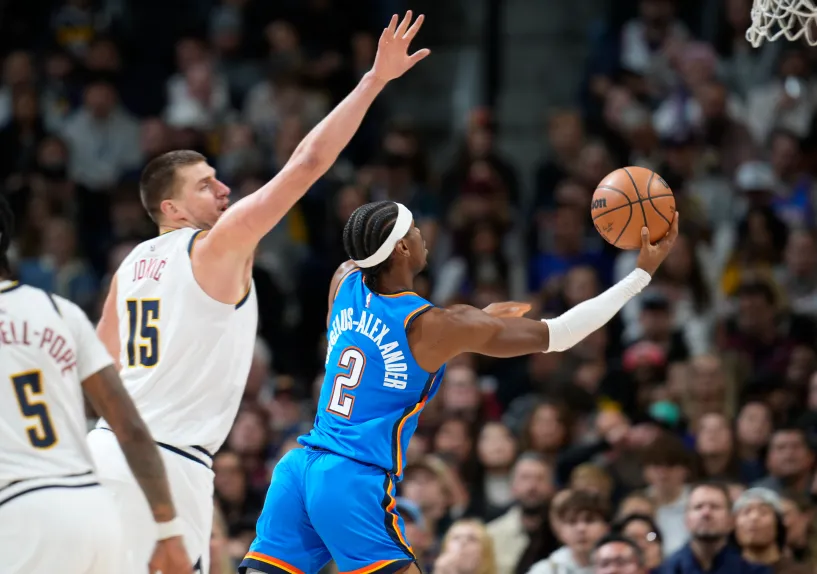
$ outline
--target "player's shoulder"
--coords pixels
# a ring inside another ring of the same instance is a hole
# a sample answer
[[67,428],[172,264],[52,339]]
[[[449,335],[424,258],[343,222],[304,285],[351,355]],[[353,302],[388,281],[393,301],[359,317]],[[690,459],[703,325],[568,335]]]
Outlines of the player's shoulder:
[[57,313],[68,320],[76,320],[78,319],[87,321],[89,320],[85,312],[75,303],[64,297],[54,294],[46,292],[42,292],[48,297]]

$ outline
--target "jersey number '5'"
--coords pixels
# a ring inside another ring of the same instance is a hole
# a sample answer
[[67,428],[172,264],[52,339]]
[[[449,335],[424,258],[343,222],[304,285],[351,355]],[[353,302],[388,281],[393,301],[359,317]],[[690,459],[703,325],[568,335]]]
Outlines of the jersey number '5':
[[355,397],[345,392],[355,388],[360,384],[365,366],[365,357],[362,351],[355,347],[348,347],[342,351],[337,366],[345,371],[336,375],[333,382],[332,393],[326,410],[331,413],[349,419],[352,413]]
[[11,375],[11,379],[22,416],[28,420],[36,419],[36,423],[26,428],[28,439],[33,447],[39,449],[48,449],[56,444],[57,438],[48,409],[44,401],[38,398],[43,394],[41,371],[35,370]]
[[159,360],[159,329],[158,322],[160,318],[160,299],[130,299],[126,301],[129,327],[127,345],[128,367],[135,367],[139,366],[148,368],[156,366]]

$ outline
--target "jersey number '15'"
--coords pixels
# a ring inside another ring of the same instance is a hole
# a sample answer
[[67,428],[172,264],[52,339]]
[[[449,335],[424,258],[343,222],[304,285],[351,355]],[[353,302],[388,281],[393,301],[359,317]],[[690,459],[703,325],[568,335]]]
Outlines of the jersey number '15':
[[155,367],[159,360],[159,329],[158,322],[160,318],[160,299],[130,299],[126,301],[129,327],[127,345],[128,367]]
[[346,392],[355,388],[360,384],[365,366],[365,357],[362,351],[355,347],[348,347],[342,351],[337,365],[345,371],[336,375],[333,382],[332,392],[327,409],[331,413],[347,419],[351,417],[355,400],[354,396]]
[[34,423],[26,428],[28,439],[33,447],[39,449],[48,449],[56,444],[57,438],[48,409],[44,401],[40,398],[43,392],[41,371],[35,370],[11,375],[11,380],[22,416],[29,421]]

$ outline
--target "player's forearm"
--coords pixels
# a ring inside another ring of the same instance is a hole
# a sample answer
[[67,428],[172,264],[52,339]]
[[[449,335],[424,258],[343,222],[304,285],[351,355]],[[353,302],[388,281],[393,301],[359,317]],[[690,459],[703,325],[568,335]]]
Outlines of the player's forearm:
[[610,321],[617,312],[629,301],[649,284],[651,278],[649,273],[641,269],[636,269],[623,279],[596,297],[580,303],[560,316],[553,319],[543,320],[549,331],[549,344],[545,350],[549,352],[567,350],[575,345]]
[[128,431],[117,434],[117,438],[130,468],[146,497],[156,522],[168,522],[176,516],[164,466],[159,452],[146,426],[142,423],[141,425],[132,425]]
[[547,325],[540,321],[524,318],[503,318],[495,320],[499,322],[498,327],[492,336],[482,343],[474,351],[488,356],[500,358],[508,358],[522,356],[546,351],[549,343],[549,333]]
[[105,419],[116,436],[130,468],[138,482],[146,497],[157,522],[168,522],[176,516],[164,466],[159,452],[145,424],[113,367],[107,367],[83,381],[83,388],[97,413]]
[[367,112],[387,83],[368,72],[361,80],[352,92],[339,104],[316,126],[305,137],[293,153],[291,161],[304,161],[307,165],[312,165],[321,173],[326,172],[337,159],[359,128]]

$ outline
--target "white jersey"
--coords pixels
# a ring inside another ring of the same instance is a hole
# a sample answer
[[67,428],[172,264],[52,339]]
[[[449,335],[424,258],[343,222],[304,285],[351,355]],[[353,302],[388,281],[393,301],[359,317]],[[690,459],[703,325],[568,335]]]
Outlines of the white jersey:
[[[253,283],[243,299],[235,304],[224,304],[213,299],[202,290],[194,277],[190,255],[200,230],[185,228],[166,233],[138,245],[123,262],[117,272],[117,311],[119,324],[121,379],[156,441],[174,447],[215,452],[226,439],[237,413],[250,369],[257,330],[257,302]],[[98,425],[106,427],[105,420]]]
[[96,335],[92,325],[84,313],[73,303],[35,288],[5,281],[0,283],[0,502],[30,484],[54,485],[59,484],[78,486],[87,484],[93,472],[93,465],[86,441],[87,427],[81,382],[114,362]]

